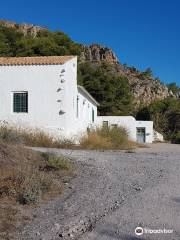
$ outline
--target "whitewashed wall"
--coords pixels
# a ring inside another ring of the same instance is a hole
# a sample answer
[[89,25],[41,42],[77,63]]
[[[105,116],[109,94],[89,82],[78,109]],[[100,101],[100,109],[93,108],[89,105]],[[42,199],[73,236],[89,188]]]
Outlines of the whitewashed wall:
[[128,132],[129,138],[134,141],[136,141],[136,121],[134,117],[130,116],[98,116],[97,118],[97,122],[99,126],[103,124],[103,121],[108,121],[108,125],[111,126],[113,124],[118,124],[116,125],[121,126],[125,128]]
[[151,121],[136,121],[136,119],[134,117],[130,116],[98,116],[97,119],[97,125],[102,127],[103,121],[108,121],[108,125],[111,126],[112,124],[116,124],[119,126],[121,126],[127,129],[129,137],[130,140],[136,141],[136,129],[137,127],[141,127],[145,128],[145,134],[146,134],[145,138],[145,142],[148,143],[152,143],[153,141],[153,122]]
[[[97,107],[86,95],[81,92],[78,91],[78,96],[79,112],[77,117],[76,115],[76,124],[77,134],[80,135],[84,133],[87,129],[87,128],[92,126],[96,123],[97,119]],[[92,110],[94,110],[94,121],[93,123],[92,114]]]
[[152,143],[154,139],[153,132],[153,121],[136,121],[136,127],[141,127],[145,128],[145,142],[148,143]]
[[[0,121],[6,121],[12,125],[13,124],[20,127],[39,128],[58,136],[72,137],[86,131],[87,127],[92,123],[92,108],[94,108],[96,119],[97,113],[97,107],[85,96],[78,92],[77,85],[77,58],[75,57],[62,65],[56,65],[6,66],[0,66]],[[28,91],[28,113],[13,113],[13,92],[18,91]],[[78,98],[79,112],[77,117],[77,96]]]
[[[73,107],[73,98],[77,94],[76,85],[77,60],[76,57],[62,65],[42,65],[20,66],[0,66],[0,120],[5,120],[10,123],[13,123],[19,126],[25,126],[42,128],[56,132],[67,131],[67,126],[72,125],[74,116]],[[13,113],[13,101],[12,97],[14,91],[28,91],[28,113]],[[65,82],[61,82],[62,78],[61,70],[65,70],[64,77]],[[65,110],[65,114],[59,115],[61,109]]]

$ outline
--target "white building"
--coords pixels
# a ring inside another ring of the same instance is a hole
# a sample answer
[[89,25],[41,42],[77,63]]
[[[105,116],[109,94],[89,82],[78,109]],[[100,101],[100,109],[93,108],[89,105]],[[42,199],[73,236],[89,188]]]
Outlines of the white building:
[[153,139],[153,122],[151,121],[136,121],[136,119],[134,117],[130,116],[98,116],[97,121],[98,125],[100,126],[105,125],[111,127],[121,126],[127,129],[129,137],[132,141],[137,141],[143,143],[143,142],[148,143],[152,143]]
[[16,57],[0,58],[0,121],[5,121],[12,125],[13,124],[20,127],[39,128],[44,130],[57,136],[73,137],[78,136],[86,131],[88,127],[106,124],[110,126],[116,126],[114,125],[124,126],[128,130],[130,139],[149,143],[153,141],[153,123],[149,121],[136,121],[134,117],[106,116],[101,116],[97,117],[97,108],[98,104],[94,98],[81,86],[77,86],[77,57],[71,56],[48,56],[43,57]]
[[97,114],[97,106],[98,104],[94,99],[83,87],[77,86],[77,57],[71,56],[51,56],[47,57],[36,57],[0,58],[0,121],[7,121],[8,123],[31,128],[39,128],[60,136],[62,135],[68,137],[76,135],[87,129],[87,127],[96,122]]

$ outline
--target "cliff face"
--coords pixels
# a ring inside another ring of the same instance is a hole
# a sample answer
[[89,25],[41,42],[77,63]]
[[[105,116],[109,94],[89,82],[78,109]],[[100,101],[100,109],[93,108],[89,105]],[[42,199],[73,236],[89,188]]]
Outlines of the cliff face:
[[168,97],[175,97],[171,91],[169,91],[169,90],[165,84],[161,83],[159,79],[153,78],[155,77],[145,75],[144,73],[137,70],[138,69],[128,67],[121,66],[121,70],[124,67],[123,72],[123,73],[127,78],[129,82],[132,89],[133,94],[134,94],[136,106],[138,107],[141,105],[145,106],[149,105],[152,101],[164,99]]
[[109,63],[114,64],[119,63],[117,58],[116,56],[111,49],[102,46],[97,44],[93,44],[89,46],[83,46],[82,54],[81,55],[81,59],[87,61],[94,61],[98,62],[103,61],[107,61]]
[[168,90],[167,86],[163,84],[157,79],[156,79],[151,76],[147,76],[142,72],[139,71],[135,68],[126,66],[120,63],[114,52],[109,48],[96,44],[92,44],[94,45],[87,46],[83,46],[83,51],[80,57],[81,61],[88,61],[96,63],[100,63],[103,61],[113,65],[114,68],[116,73],[125,76],[128,80],[132,90],[135,100],[135,107],[137,108],[140,106],[146,106],[148,105],[155,100],[160,99],[164,99],[171,96],[171,97],[175,97],[172,92]]
[[27,36],[36,37],[39,32],[43,30],[47,30],[47,29],[42,27],[31,24],[18,24],[14,22],[4,20],[0,20],[0,25],[11,28],[13,28],[22,33],[23,33],[24,36]]

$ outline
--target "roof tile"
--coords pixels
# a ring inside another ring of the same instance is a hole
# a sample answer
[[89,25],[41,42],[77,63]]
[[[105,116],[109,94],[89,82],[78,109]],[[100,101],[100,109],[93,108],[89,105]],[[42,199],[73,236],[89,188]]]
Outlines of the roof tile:
[[56,65],[63,64],[68,61],[75,57],[76,56],[36,56],[32,57],[0,57],[0,65]]

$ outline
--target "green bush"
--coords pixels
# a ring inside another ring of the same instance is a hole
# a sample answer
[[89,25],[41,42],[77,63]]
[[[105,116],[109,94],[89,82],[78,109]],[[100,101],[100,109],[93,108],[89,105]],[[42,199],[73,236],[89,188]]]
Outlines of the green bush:
[[172,144],[173,143],[180,144],[180,131],[179,131],[176,133],[171,135]]
[[55,154],[49,153],[51,154],[47,153],[42,153],[42,157],[45,159],[47,166],[48,167],[49,167],[55,170],[70,170],[71,168],[71,164],[69,158],[68,158],[64,156],[56,156]]
[[51,156],[48,160],[48,165],[55,168],[59,170],[60,169],[65,170],[69,170],[70,168],[70,163],[68,159],[62,156],[61,157]]
[[25,188],[23,192],[20,194],[19,198],[19,202],[22,204],[34,204],[38,202],[39,202],[41,194],[41,192],[39,188],[34,186],[30,188]]

